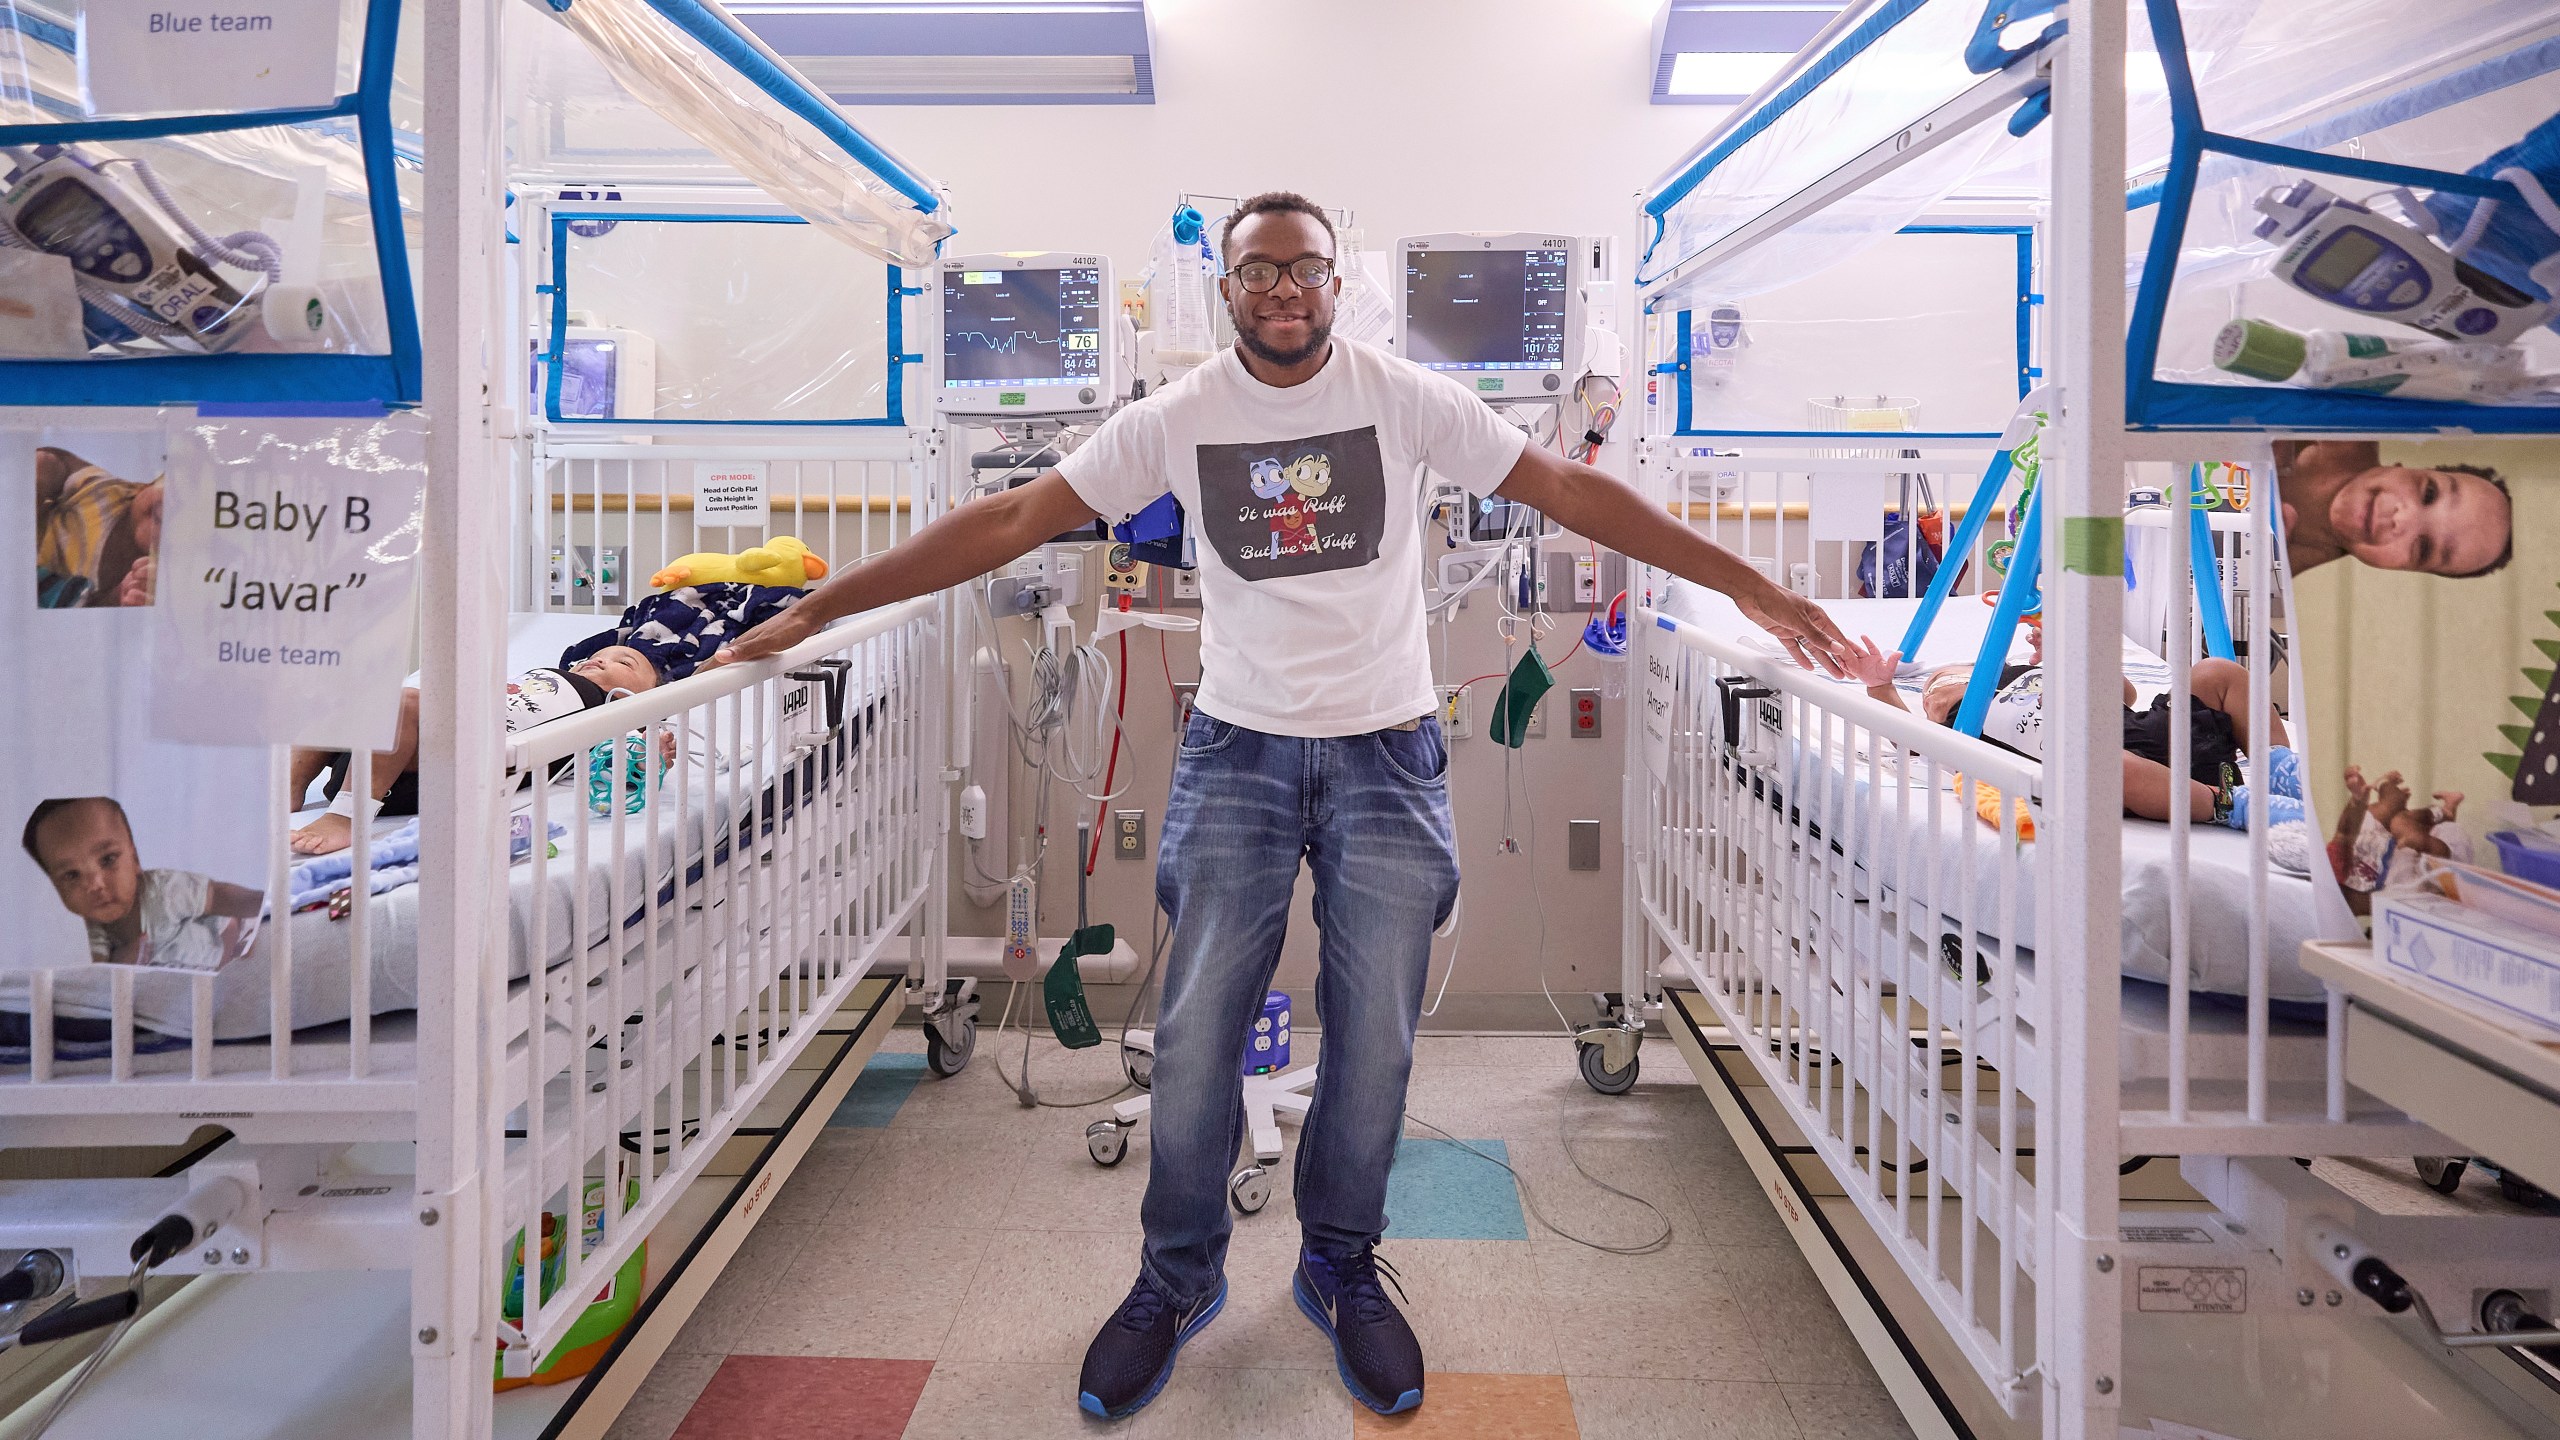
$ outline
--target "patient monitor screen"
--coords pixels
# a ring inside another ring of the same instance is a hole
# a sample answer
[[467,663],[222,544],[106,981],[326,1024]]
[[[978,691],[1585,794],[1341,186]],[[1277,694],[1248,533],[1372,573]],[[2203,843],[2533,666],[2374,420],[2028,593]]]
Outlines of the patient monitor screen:
[[1103,377],[1104,318],[1101,270],[1097,267],[962,269],[945,272],[944,284],[945,385],[952,387],[1015,387],[1040,384],[1099,383]]
[[1560,370],[1564,365],[1570,253],[1564,249],[1467,249],[1409,251],[1405,286],[1407,358],[1432,368],[1448,370]]

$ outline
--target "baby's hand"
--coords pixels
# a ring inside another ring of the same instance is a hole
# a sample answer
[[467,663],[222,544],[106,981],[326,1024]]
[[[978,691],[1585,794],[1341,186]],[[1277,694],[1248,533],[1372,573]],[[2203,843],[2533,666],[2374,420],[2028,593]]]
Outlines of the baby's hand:
[[2359,807],[2370,803],[2371,788],[2358,765],[2346,766],[2343,778],[2344,787],[2350,799]]
[[2437,823],[2450,822],[2456,819],[2459,808],[2466,798],[2464,792],[2439,791],[2433,793],[2432,797],[2437,803]]
[[1899,652],[1882,652],[1871,638],[1861,637],[1847,653],[1848,677],[1870,689],[1892,685],[1902,659]]

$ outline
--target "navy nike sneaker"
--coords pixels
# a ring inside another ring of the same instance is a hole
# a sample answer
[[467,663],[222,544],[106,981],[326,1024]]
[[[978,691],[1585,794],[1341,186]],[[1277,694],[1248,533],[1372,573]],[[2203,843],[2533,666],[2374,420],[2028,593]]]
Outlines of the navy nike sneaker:
[[1171,1376],[1179,1349],[1212,1320],[1223,1306],[1226,1282],[1187,1308],[1175,1305],[1142,1273],[1114,1315],[1105,1323],[1088,1348],[1080,1376],[1079,1408],[1104,1419],[1120,1419],[1144,1407],[1160,1393]]
[[1403,1296],[1393,1268],[1378,1258],[1372,1244],[1338,1260],[1304,1248],[1292,1282],[1297,1306],[1328,1336],[1334,1346],[1340,1378],[1354,1398],[1375,1412],[1391,1415],[1414,1409],[1423,1402],[1425,1364],[1417,1338],[1395,1304],[1387,1297],[1385,1286],[1392,1283]]

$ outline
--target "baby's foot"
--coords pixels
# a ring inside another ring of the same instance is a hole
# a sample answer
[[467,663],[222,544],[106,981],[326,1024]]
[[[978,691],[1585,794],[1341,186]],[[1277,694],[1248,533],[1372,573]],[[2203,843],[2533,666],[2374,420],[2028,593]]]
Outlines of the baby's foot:
[[351,824],[348,818],[334,813],[324,813],[290,835],[289,846],[293,853],[304,855],[323,855],[346,849],[351,841]]

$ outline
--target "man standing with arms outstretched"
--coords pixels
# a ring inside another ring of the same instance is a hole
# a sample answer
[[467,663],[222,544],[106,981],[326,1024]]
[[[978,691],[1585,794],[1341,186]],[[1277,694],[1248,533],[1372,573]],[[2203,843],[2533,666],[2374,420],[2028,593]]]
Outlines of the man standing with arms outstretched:
[[1849,645],[1826,616],[1607,474],[1536,447],[1453,380],[1330,333],[1339,286],[1332,228],[1321,208],[1288,191],[1245,200],[1227,226],[1223,293],[1238,335],[1235,348],[1107,421],[1081,448],[1030,484],[960,506],[888,553],[840,573],[788,612],[741,638],[723,659],[779,654],[835,618],[962,583],[1099,517],[1126,518],[1170,490],[1191,517],[1202,569],[1202,681],[1165,812],[1156,883],[1173,931],[1151,1081],[1151,1161],[1138,1280],[1088,1348],[1078,1392],[1082,1409],[1112,1419],[1144,1407],[1170,1379],[1178,1349],[1222,1307],[1230,1224],[1225,1188],[1244,1137],[1241,1052],[1280,956],[1299,865],[1313,868],[1323,1060],[1296,1155],[1295,1196],[1304,1236],[1292,1287],[1301,1309],[1328,1334],[1353,1397],[1384,1414],[1421,1404],[1425,1369],[1420,1344],[1384,1288],[1376,1255],[1434,931],[1454,905],[1459,879],[1421,589],[1424,467],[1471,492],[1525,503],[1578,534],[1726,594],[1802,661],[1841,673]]

